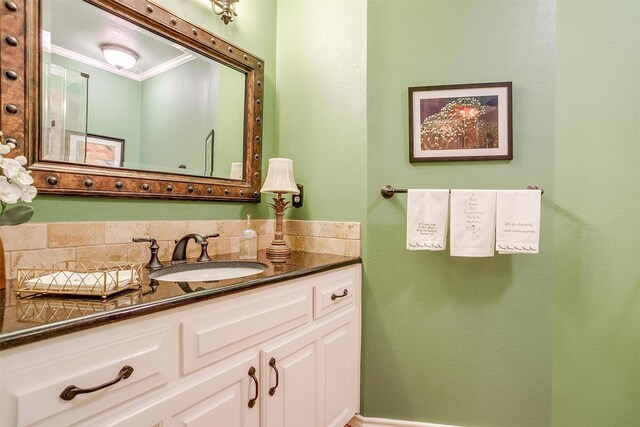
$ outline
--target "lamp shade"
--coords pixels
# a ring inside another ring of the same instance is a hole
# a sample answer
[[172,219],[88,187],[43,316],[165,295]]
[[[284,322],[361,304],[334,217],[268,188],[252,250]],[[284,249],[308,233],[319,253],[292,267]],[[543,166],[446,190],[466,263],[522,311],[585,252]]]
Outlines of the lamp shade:
[[281,158],[273,158],[269,160],[267,176],[261,190],[262,193],[287,193],[300,194],[296,184],[293,172],[293,163],[291,159]]
[[237,180],[242,180],[243,178],[243,167],[242,169],[243,163],[241,162],[232,162],[231,165],[230,179]]

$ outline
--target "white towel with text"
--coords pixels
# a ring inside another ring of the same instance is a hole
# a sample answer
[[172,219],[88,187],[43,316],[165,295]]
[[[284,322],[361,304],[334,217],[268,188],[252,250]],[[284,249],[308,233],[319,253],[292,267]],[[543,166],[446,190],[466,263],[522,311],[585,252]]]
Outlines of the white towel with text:
[[489,257],[494,256],[496,208],[496,190],[451,190],[451,231],[450,256],[475,257]]
[[446,249],[447,232],[448,224],[449,190],[431,190],[416,190],[408,189],[407,212],[407,230],[406,249],[414,250],[442,251]]
[[496,250],[501,254],[515,254],[519,253],[534,254],[539,253],[541,194],[541,190],[502,190],[497,192],[496,223]]

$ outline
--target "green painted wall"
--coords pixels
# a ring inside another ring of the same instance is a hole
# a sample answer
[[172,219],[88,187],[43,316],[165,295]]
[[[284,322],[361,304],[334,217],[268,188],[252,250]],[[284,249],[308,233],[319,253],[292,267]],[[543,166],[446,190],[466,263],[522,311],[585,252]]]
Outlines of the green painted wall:
[[[174,169],[181,163],[187,165],[186,172],[194,174],[202,174],[205,167],[204,156],[205,141],[213,128],[214,132],[214,158],[213,177],[230,178],[231,162],[243,162],[245,134],[244,129],[246,74],[218,63],[198,58],[166,73],[143,82],[143,111],[147,112],[143,120],[143,146],[162,140],[156,150],[145,150],[144,161],[149,164],[162,164]],[[161,126],[144,126],[144,122],[151,123],[161,123]],[[168,98],[175,102],[165,102]]]
[[[227,26],[211,12],[211,5],[210,1],[158,0],[156,2],[174,11],[178,15],[194,23],[247,50],[265,61],[265,92],[263,108],[263,166],[266,170],[267,159],[275,156],[275,86],[276,64],[276,25],[277,11],[276,0],[243,0],[238,6],[239,19]],[[205,202],[173,201],[85,197],[38,196],[32,204],[36,211],[32,220],[36,222],[92,220],[161,219],[169,220],[190,219],[229,219],[244,218],[246,213],[251,213],[254,218],[265,218],[272,217],[264,204],[249,204]]]
[[[342,1],[339,8],[327,8],[325,2],[282,0],[278,9],[278,154],[295,159],[297,177],[309,190],[306,209],[291,215],[314,219],[360,219],[360,189],[366,189],[365,238],[365,294],[362,408],[364,415],[472,426],[630,426],[638,424],[640,333],[638,217],[638,107],[638,1],[545,1],[413,1],[369,0],[365,11],[357,1]],[[405,252],[404,248],[406,197],[384,201],[378,191],[386,182],[400,187],[522,188],[531,183],[544,187],[542,253],[536,256],[498,256],[492,259],[451,258],[446,254]],[[513,80],[515,159],[509,162],[408,164],[407,86]],[[350,108],[352,85],[360,85],[354,64],[362,34],[361,19],[367,16],[367,128],[366,155],[361,155],[362,140],[357,136],[363,122],[361,110]],[[345,202],[344,185],[352,191]]]
[[365,221],[366,150],[366,0],[331,2],[300,0],[278,0],[277,77],[277,124],[278,156],[292,158],[297,182],[304,185],[305,199],[303,208],[289,211],[288,216],[293,219],[338,220]]
[[555,188],[553,346],[553,425],[558,427],[571,426],[597,427],[604,426],[640,426],[640,206],[640,82],[640,1],[592,1],[578,2],[562,0],[558,3],[558,39]]
[[225,83],[221,85],[219,94],[220,104],[215,110],[215,116],[218,124],[215,129],[215,137],[214,176],[230,177],[231,162],[243,162],[244,120],[244,97],[238,98],[238,94],[245,94],[245,76],[228,67],[220,67],[221,81]]
[[185,164],[189,172],[193,173],[197,170],[201,174],[204,169],[204,140],[213,125],[207,116],[209,93],[203,89],[202,83],[209,81],[209,65],[204,61],[196,59],[143,81],[141,95],[142,124],[141,133],[142,147],[140,158],[145,168],[154,165],[162,166],[159,170],[176,170],[180,164]]
[[[553,249],[552,243],[554,159],[555,9],[553,2],[475,1],[404,1],[401,8],[392,0],[370,0],[368,4],[368,59],[367,240],[363,374],[363,413],[370,416],[469,426],[545,426],[551,422],[551,313]],[[405,251],[406,196],[402,195],[384,201],[378,192],[384,183],[403,188],[525,188],[529,183],[545,187],[541,254],[534,256],[497,256],[493,258],[455,258],[443,253]],[[457,162],[410,164],[408,160],[408,87],[495,81],[513,81],[514,161]]]

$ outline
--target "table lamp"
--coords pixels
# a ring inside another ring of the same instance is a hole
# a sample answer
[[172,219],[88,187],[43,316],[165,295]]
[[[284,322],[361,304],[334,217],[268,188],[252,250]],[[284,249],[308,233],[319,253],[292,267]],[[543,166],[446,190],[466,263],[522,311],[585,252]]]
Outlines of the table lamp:
[[281,158],[273,158],[269,160],[267,176],[260,193],[272,193],[277,194],[277,198],[273,199],[274,203],[267,204],[274,209],[276,218],[275,230],[275,234],[270,246],[266,250],[267,258],[274,261],[285,262],[291,255],[291,250],[284,240],[283,225],[283,218],[284,212],[288,207],[289,202],[282,198],[282,194],[300,194],[296,184],[293,172],[293,163],[291,159]]

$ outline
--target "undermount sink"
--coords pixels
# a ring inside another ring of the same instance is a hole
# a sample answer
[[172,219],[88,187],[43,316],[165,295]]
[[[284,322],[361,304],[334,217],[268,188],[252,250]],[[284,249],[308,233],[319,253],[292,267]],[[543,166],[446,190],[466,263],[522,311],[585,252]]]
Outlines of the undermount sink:
[[265,264],[251,261],[216,261],[191,264],[180,264],[154,271],[149,274],[149,278],[160,281],[183,282],[198,282],[213,281],[237,278],[258,274],[264,271],[268,268]]

